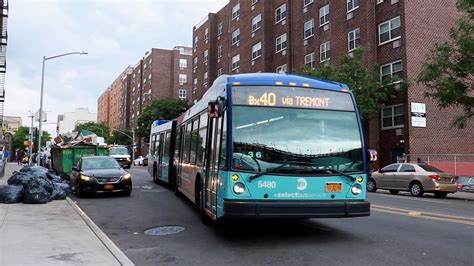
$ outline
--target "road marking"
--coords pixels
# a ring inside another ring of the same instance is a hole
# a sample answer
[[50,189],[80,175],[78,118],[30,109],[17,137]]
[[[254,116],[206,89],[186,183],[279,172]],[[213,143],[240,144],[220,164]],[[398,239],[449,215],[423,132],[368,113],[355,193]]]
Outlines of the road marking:
[[405,209],[386,206],[380,205],[371,205],[371,210],[379,212],[389,213],[394,214],[401,215],[409,217],[429,219],[434,220],[450,222],[469,225],[474,226],[474,218],[468,217],[458,216],[443,214],[429,212],[425,212]]
[[400,199],[411,200],[427,202],[445,204],[452,205],[452,203],[450,202],[443,201],[439,200],[435,200],[423,199],[407,196],[402,196],[404,195],[399,196],[384,194],[377,193],[373,193],[368,195],[373,195],[385,197],[395,198]]

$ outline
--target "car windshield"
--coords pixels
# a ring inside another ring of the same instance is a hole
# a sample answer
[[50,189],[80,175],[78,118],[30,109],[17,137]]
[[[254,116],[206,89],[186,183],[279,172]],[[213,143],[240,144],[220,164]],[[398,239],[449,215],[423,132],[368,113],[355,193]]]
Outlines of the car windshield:
[[112,155],[128,155],[128,149],[124,147],[113,147],[109,149],[109,154]]
[[420,167],[426,171],[431,172],[443,172],[443,171],[433,166],[429,165],[427,165],[419,164]]
[[89,158],[87,159],[83,159],[82,164],[82,170],[107,169],[113,169],[120,168],[120,166],[117,161],[113,158]]
[[[355,112],[291,108],[233,106],[233,168],[260,173],[272,169],[276,169],[275,173],[299,174],[304,173],[308,174],[322,172],[319,170],[329,168],[341,171],[364,171],[362,145],[357,116]],[[287,162],[305,162],[307,163],[292,164]]]

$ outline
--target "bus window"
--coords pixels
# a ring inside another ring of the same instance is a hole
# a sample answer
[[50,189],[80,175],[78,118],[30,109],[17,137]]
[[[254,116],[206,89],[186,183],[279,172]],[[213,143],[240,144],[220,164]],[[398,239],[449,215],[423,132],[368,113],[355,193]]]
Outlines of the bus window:
[[190,159],[190,148],[191,136],[192,126],[192,122],[189,122],[186,127],[186,131],[184,135],[183,161],[183,162],[188,163],[189,163]]
[[159,147],[160,143],[159,136],[157,135],[155,135],[155,144],[153,148],[154,153],[153,153],[156,159],[157,156],[159,156]]
[[197,144],[199,133],[198,135],[199,123],[199,118],[196,118],[193,123],[193,127],[191,137],[191,142],[190,147],[191,145],[190,158],[190,163],[192,164],[196,164],[196,158]]
[[226,160],[227,156],[226,152],[227,136],[227,113],[225,112],[222,118],[222,127],[221,144],[220,153],[219,168],[221,169],[225,169],[226,167]]
[[184,126],[181,126],[181,127],[177,129],[177,131],[175,143],[175,157],[176,159],[180,159],[180,155],[181,139],[181,135],[184,128]]
[[159,135],[160,143],[159,150],[157,152],[160,158],[162,158],[163,154],[164,142],[164,133],[162,133]]
[[200,120],[200,126],[198,139],[197,152],[197,165],[202,166],[204,166],[205,158],[205,153],[206,143],[207,133],[208,117],[207,113],[205,113],[201,115]]
[[169,157],[170,144],[171,140],[171,134],[170,132],[166,132],[166,136],[165,140],[163,156],[168,157]]

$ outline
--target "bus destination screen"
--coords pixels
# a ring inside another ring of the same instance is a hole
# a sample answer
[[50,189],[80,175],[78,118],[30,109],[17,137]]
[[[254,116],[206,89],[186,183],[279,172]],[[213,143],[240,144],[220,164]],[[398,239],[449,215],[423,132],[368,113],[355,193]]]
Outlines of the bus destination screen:
[[233,87],[232,92],[234,105],[264,106],[273,107],[305,108],[310,109],[322,109],[348,111],[353,111],[355,110],[351,95],[348,93],[309,88],[274,86],[244,86],[240,87]]

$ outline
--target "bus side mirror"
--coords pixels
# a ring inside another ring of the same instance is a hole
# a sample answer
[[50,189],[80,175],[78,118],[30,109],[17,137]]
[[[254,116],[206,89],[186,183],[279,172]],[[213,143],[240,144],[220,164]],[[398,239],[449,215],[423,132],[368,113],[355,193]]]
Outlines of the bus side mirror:
[[367,157],[369,162],[372,163],[376,162],[378,159],[378,154],[376,150],[372,149],[368,149],[367,152]]
[[214,101],[210,101],[208,104],[208,116],[212,118],[218,118],[222,116],[224,112],[225,103],[225,99],[222,97],[218,97],[217,100]]

